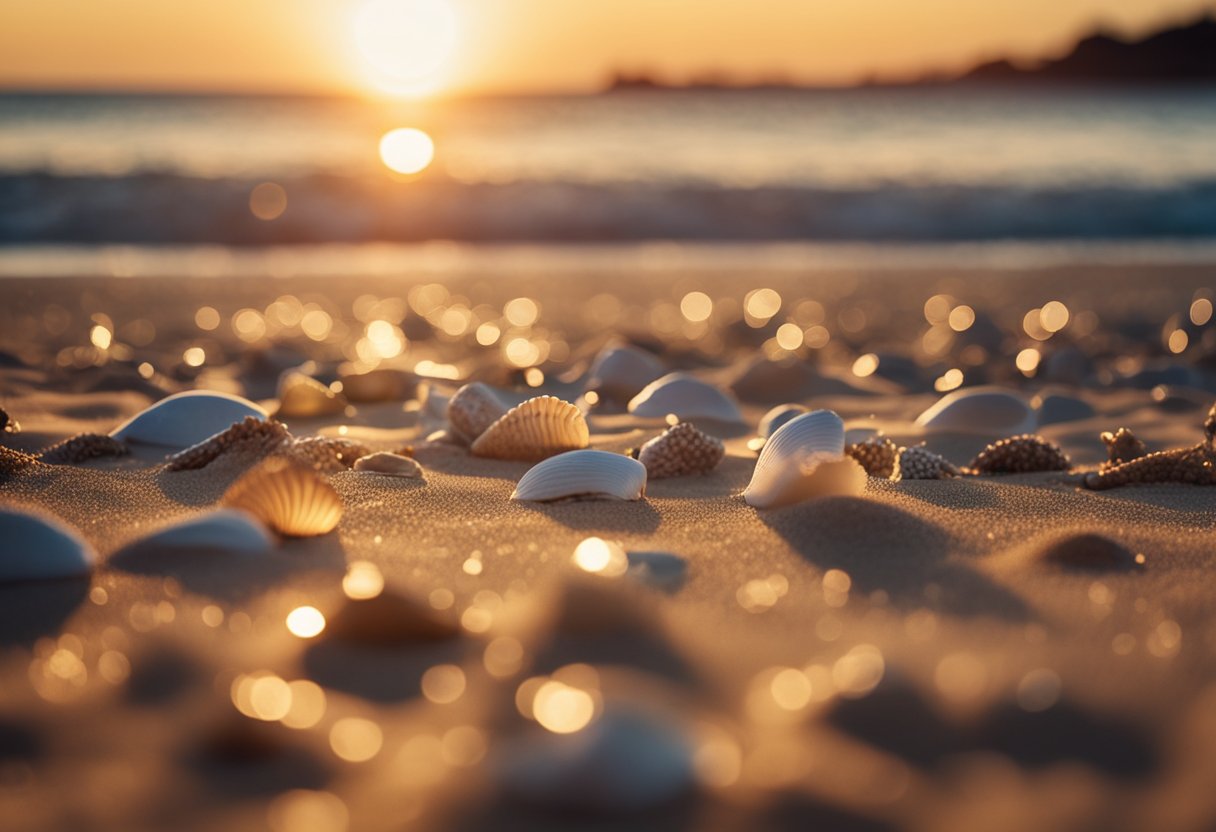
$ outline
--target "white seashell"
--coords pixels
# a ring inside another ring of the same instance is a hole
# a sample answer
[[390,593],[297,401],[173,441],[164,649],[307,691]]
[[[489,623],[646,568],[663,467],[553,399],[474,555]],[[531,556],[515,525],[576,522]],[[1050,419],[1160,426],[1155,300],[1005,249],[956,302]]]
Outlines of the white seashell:
[[1005,436],[1034,432],[1037,428],[1037,417],[1029,402],[1016,393],[999,387],[985,386],[959,390],[949,393],[915,419],[916,424],[929,430],[952,431],[997,436]]
[[462,387],[447,401],[446,415],[452,434],[467,444],[471,443],[479,437],[492,425],[508,412],[509,408],[498,396],[492,388],[482,382],[473,382]]
[[543,502],[576,497],[628,500],[637,500],[643,498],[647,477],[646,469],[641,463],[625,455],[596,450],[577,450],[554,456],[532,467],[521,479],[510,498],[514,500]]
[[606,397],[620,401],[627,401],[652,381],[663,375],[664,369],[662,362],[653,354],[632,346],[623,345],[606,347],[596,357],[589,371],[586,389],[595,391]]
[[297,371],[289,371],[280,378],[276,395],[279,402],[276,417],[281,419],[294,418],[311,418],[344,414],[348,406],[345,396],[336,393],[324,384],[309,376]]
[[271,457],[239,478],[221,498],[221,505],[246,510],[284,536],[303,537],[323,535],[335,528],[343,515],[343,504],[337,492],[310,467],[286,457]]
[[422,468],[416,460],[403,455],[385,452],[378,452],[357,459],[354,464],[354,470],[399,477],[412,478],[422,478]]
[[609,702],[607,712],[596,722],[576,733],[545,735],[518,740],[505,746],[498,774],[504,787],[517,798],[552,808],[599,812],[639,812],[677,800],[694,787],[693,751],[688,737],[673,724],[676,719],[631,706]]
[[234,395],[211,391],[188,391],[172,395],[154,404],[125,422],[110,433],[113,438],[129,442],[158,445],[181,449],[200,443],[249,416],[265,420],[268,416],[267,412],[255,403]]
[[272,550],[275,544],[274,539],[266,527],[252,515],[242,510],[231,508],[221,508],[182,520],[176,521],[134,542],[131,547],[151,547],[171,549],[200,548],[214,549],[245,554],[261,554]]
[[552,396],[540,396],[524,402],[508,411],[474,441],[470,449],[475,456],[511,460],[534,461],[568,451],[586,448],[589,442],[589,431],[585,418],[576,406]]
[[47,515],[25,511],[14,507],[0,507],[0,583],[80,577],[90,574],[97,557],[93,547],[73,529],[57,519]]
[[842,420],[833,411],[815,410],[797,417],[779,428],[767,441],[757,461],[751,481],[743,493],[744,500],[753,507],[766,508],[787,505],[816,497],[859,494],[865,487],[866,473],[856,461],[844,455],[845,430]]
[[761,419],[758,429],[758,434],[761,438],[768,439],[775,431],[788,422],[800,415],[809,412],[808,408],[799,404],[787,403],[771,408]]
[[636,416],[661,418],[673,413],[681,420],[697,419],[701,418],[736,423],[744,421],[737,404],[720,389],[685,373],[676,372],[667,375],[649,384],[628,403],[628,411]]

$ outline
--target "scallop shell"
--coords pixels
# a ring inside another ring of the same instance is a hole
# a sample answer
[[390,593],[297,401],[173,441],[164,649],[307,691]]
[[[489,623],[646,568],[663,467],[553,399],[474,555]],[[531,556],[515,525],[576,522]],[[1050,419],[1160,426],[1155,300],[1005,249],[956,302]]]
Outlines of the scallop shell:
[[492,388],[480,382],[473,382],[462,387],[448,400],[446,414],[453,435],[465,443],[470,444],[483,434],[488,428],[505,415],[509,408],[502,402]]
[[149,547],[169,549],[213,549],[245,554],[262,554],[273,549],[275,542],[269,531],[261,522],[248,512],[233,508],[222,508],[174,522],[138,540],[129,547]]
[[415,460],[407,456],[384,452],[380,452],[361,457],[354,462],[354,470],[406,478],[422,478],[422,468]]
[[577,450],[554,456],[532,467],[521,479],[510,498],[514,500],[544,502],[576,497],[625,500],[638,500],[644,496],[647,477],[645,465],[627,456],[596,450]]
[[976,387],[951,392],[916,418],[916,424],[931,431],[949,431],[998,436],[1033,433],[1037,426],[1037,417],[1034,410],[1024,398],[1014,392],[997,387]]
[[718,388],[687,374],[678,372],[669,374],[650,383],[629,402],[628,411],[636,416],[661,418],[674,413],[680,420],[701,419],[711,419],[724,422],[739,423],[744,421],[737,404]]
[[297,371],[289,371],[280,378],[276,395],[279,402],[276,418],[284,419],[293,418],[310,418],[345,414],[349,402],[344,395],[336,393],[324,384],[305,374]]
[[221,498],[222,505],[247,511],[281,534],[293,537],[306,537],[326,534],[337,525],[343,514],[343,504],[336,491],[313,470],[299,462],[285,457],[275,456],[258,465],[235,482]]
[[706,473],[714,468],[723,458],[725,450],[721,441],[700,431],[693,424],[684,422],[678,424],[641,446],[637,459],[646,467],[648,478],[654,479]]
[[772,408],[761,418],[758,428],[758,434],[762,439],[767,439],[783,425],[802,414],[809,412],[809,408],[795,403],[786,403]]
[[767,441],[757,461],[751,481],[743,493],[744,500],[750,505],[759,508],[777,507],[823,496],[856,495],[865,488],[866,472],[853,458],[844,455],[845,432],[843,422],[836,413],[826,410],[815,410],[797,417],[780,427]]
[[576,406],[552,396],[541,396],[526,401],[510,410],[495,422],[472,443],[471,451],[475,456],[511,460],[534,461],[572,450],[586,448],[589,441],[589,431],[585,419]]
[[61,464],[66,465],[77,464],[96,458],[121,456],[129,454],[130,450],[124,442],[107,435],[84,433],[59,442],[38,454],[41,461],[48,464]]
[[93,547],[72,528],[51,516],[10,507],[0,507],[0,583],[81,577],[90,574],[97,557]]
[[187,391],[172,395],[154,404],[125,422],[109,434],[114,438],[128,442],[158,445],[181,449],[200,443],[248,416],[264,420],[269,416],[263,408],[241,397],[213,391]]
[[586,389],[595,391],[602,396],[619,401],[627,401],[651,382],[663,375],[664,366],[657,356],[633,346],[621,345],[607,347],[598,354],[589,371]]

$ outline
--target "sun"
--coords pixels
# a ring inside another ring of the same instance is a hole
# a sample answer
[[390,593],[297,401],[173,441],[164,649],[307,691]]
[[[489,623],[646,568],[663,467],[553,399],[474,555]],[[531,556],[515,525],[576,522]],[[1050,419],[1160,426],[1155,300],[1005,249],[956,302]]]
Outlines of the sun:
[[458,18],[449,0],[367,0],[356,9],[353,24],[354,44],[370,81],[381,90],[395,94],[414,95],[431,93],[443,84],[442,74],[454,51],[458,37]]
[[410,175],[418,173],[429,166],[434,157],[434,143],[426,133],[414,128],[399,128],[386,133],[381,139],[379,147],[381,158],[385,165],[397,173]]

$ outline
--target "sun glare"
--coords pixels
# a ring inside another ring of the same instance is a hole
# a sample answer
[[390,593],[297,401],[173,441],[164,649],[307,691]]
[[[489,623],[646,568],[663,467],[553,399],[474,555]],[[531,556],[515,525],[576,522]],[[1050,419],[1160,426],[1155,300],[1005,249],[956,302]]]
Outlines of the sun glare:
[[354,39],[357,50],[372,83],[386,92],[402,95],[422,95],[433,91],[442,83],[439,74],[452,55],[458,35],[458,22],[454,9],[447,0],[369,0],[358,8],[354,20]]
[[399,128],[388,132],[381,139],[379,147],[381,158],[385,165],[395,172],[403,174],[417,174],[430,165],[434,156],[434,144],[431,138],[423,131],[413,128]]

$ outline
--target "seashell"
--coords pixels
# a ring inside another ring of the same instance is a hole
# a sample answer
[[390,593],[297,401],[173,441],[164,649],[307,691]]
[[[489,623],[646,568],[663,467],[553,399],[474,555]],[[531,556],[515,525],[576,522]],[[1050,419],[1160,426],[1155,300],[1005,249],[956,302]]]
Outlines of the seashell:
[[662,434],[649,440],[641,447],[637,459],[646,467],[648,479],[654,479],[706,473],[712,470],[723,458],[726,449],[721,441],[702,432],[690,423],[682,422],[668,429]]
[[417,379],[413,373],[403,370],[382,367],[363,372],[346,372],[339,375],[342,393],[349,402],[362,403],[387,402],[391,401],[400,402],[412,396],[417,388]]
[[866,477],[864,469],[853,459],[844,455],[844,426],[840,416],[829,410],[815,410],[796,417],[778,429],[764,445],[743,497],[747,504],[759,508],[777,507],[823,496],[856,495],[864,489]]
[[345,396],[332,390],[326,385],[303,373],[295,371],[289,371],[280,378],[276,395],[279,401],[276,418],[310,418],[345,414],[349,405]]
[[326,632],[328,636],[348,643],[384,647],[392,647],[448,640],[458,636],[460,631],[456,624],[426,604],[411,597],[386,589],[370,599],[349,599],[327,622]]
[[466,444],[470,444],[479,437],[493,424],[506,414],[509,408],[501,401],[493,389],[481,382],[473,382],[460,388],[447,402],[446,416],[453,435]]
[[254,417],[246,417],[206,440],[170,456],[167,461],[167,471],[197,470],[207,466],[222,454],[235,452],[261,454],[290,443],[292,438],[285,425],[275,420],[264,420]]
[[1068,471],[1072,466],[1067,455],[1055,444],[1038,435],[1025,434],[1002,439],[989,445],[974,458],[969,467],[976,474],[989,474],[1027,473],[1049,471]]
[[34,456],[0,445],[0,477],[11,475],[25,469],[39,464],[38,459]]
[[21,428],[17,420],[10,416],[6,410],[0,407],[0,432],[14,434],[20,432]]
[[870,477],[890,478],[894,472],[899,450],[895,443],[887,437],[876,437],[845,445],[844,453],[857,461]]
[[221,505],[248,511],[280,534],[293,537],[306,537],[326,534],[337,525],[343,514],[343,504],[336,491],[313,470],[293,459],[275,455],[249,471],[232,485],[220,500]]
[[273,549],[275,542],[267,528],[257,519],[245,511],[232,508],[221,508],[171,523],[134,542],[127,548],[148,547],[175,549],[214,549],[244,554],[262,554]]
[[955,391],[946,395],[916,419],[916,424],[931,431],[950,431],[998,436],[1031,433],[1037,428],[1037,416],[1027,401],[1016,393],[997,387],[975,387]]
[[762,438],[767,440],[778,429],[785,424],[800,415],[809,412],[809,408],[799,404],[787,403],[772,408],[761,418],[758,429],[758,435]]
[[1147,455],[1147,446],[1127,428],[1119,428],[1115,433],[1104,432],[1099,436],[1108,449],[1109,461],[1101,466],[1103,469],[1113,467],[1121,464]]
[[585,389],[595,391],[604,397],[618,401],[628,401],[648,384],[663,375],[664,367],[659,358],[651,353],[630,345],[608,346],[600,352],[592,363]]
[[408,478],[422,478],[422,468],[412,457],[392,453],[380,452],[361,457],[354,462],[353,470],[385,475]]
[[680,420],[701,419],[711,419],[724,422],[740,423],[744,421],[737,404],[718,388],[685,373],[678,372],[669,374],[650,383],[629,402],[628,411],[636,416],[650,418],[662,418],[674,413]]
[[944,479],[960,475],[958,468],[941,456],[930,451],[924,445],[901,448],[897,458],[895,469],[891,476],[892,481]]
[[636,813],[675,802],[695,787],[692,745],[673,715],[664,715],[610,701],[603,716],[579,732],[567,734],[546,733],[513,741],[504,746],[498,776],[505,789],[515,798],[553,809],[597,813]]
[[351,439],[335,437],[314,436],[293,439],[283,450],[293,458],[310,466],[315,470],[325,473],[337,473],[352,468],[356,460],[370,453],[370,449],[361,443]]
[[1081,533],[1066,536],[1050,542],[1039,551],[1038,556],[1041,561],[1072,568],[1128,570],[1137,568],[1143,565],[1144,559],[1142,555],[1138,556],[1121,544],[1097,533]]
[[39,453],[39,459],[46,464],[76,464],[96,458],[121,456],[131,453],[125,443],[108,435],[83,433],[62,441]]
[[647,477],[646,468],[640,462],[624,455],[595,450],[577,450],[554,456],[532,467],[520,480],[511,496],[512,500],[544,502],[576,497],[627,500],[638,500],[644,496]]
[[114,438],[131,443],[159,445],[176,448],[186,448],[206,440],[246,417],[265,419],[269,416],[264,409],[252,402],[237,396],[211,391],[195,390],[174,394],[154,404],[125,422],[109,434]]
[[589,441],[589,431],[585,419],[576,406],[552,396],[541,396],[526,401],[510,410],[495,422],[472,443],[470,450],[476,456],[510,460],[533,461],[572,450],[586,448]]
[[73,529],[61,521],[49,515],[22,510],[15,507],[0,506],[0,583],[83,577],[90,573],[97,558],[94,548]]

